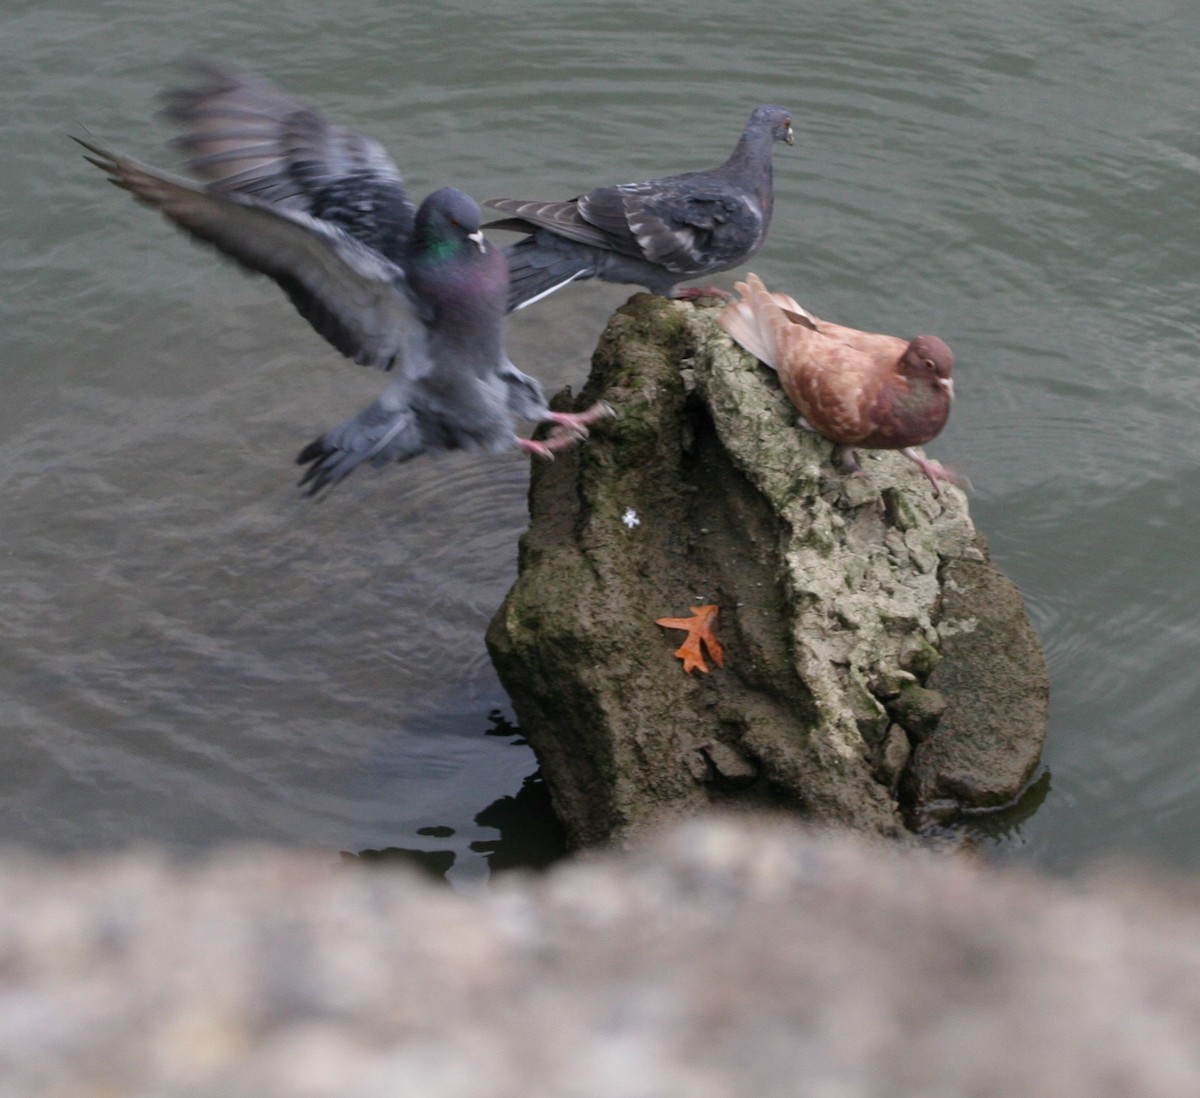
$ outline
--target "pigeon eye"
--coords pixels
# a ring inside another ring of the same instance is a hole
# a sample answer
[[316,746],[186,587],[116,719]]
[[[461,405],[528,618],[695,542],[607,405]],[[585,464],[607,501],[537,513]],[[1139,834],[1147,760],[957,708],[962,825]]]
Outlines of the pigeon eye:
[[936,371],[936,363],[931,359],[927,358],[923,360],[922,365],[931,371]]

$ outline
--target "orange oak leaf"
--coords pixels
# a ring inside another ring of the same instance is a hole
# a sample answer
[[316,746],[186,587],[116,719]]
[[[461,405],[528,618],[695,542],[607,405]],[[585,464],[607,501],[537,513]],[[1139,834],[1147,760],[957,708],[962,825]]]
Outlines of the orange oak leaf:
[[661,618],[656,620],[656,624],[667,628],[687,630],[688,635],[673,655],[683,660],[683,669],[687,674],[696,668],[705,673],[710,671],[703,657],[701,644],[718,667],[724,667],[724,656],[722,647],[712,631],[719,609],[715,604],[692,608],[693,618]]

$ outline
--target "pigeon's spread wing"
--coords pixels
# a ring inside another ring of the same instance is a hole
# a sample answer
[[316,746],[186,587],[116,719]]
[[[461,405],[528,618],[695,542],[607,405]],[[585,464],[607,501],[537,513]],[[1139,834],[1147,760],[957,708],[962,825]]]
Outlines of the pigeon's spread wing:
[[379,143],[364,135],[335,124],[264,79],[195,58],[186,64],[187,84],[164,93],[164,115],[184,130],[175,143],[189,155],[188,168],[217,191],[251,196],[267,204],[300,211],[332,223],[393,260],[398,260],[412,227],[415,210],[396,165]]
[[278,283],[302,315],[338,350],[361,364],[390,368],[422,328],[409,298],[403,270],[340,229],[301,212],[273,206],[239,193],[217,193],[76,138],[92,155],[87,159],[109,175],[110,180],[164,215],[195,238],[214,247],[249,270],[265,274]]

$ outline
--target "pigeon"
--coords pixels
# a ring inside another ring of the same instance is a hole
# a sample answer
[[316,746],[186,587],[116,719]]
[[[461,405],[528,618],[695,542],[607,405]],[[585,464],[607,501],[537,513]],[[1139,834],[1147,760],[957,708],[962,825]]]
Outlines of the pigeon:
[[[488,228],[519,231],[530,235],[505,249],[510,269],[509,311],[527,306],[571,282],[595,277],[608,282],[642,285],[657,295],[672,295],[677,283],[738,266],[756,253],[765,241],[773,208],[772,153],[776,141],[795,143],[790,112],[778,105],[756,107],[728,160],[720,167],[641,182],[601,187],[566,202],[545,202],[498,198],[486,199],[483,204],[513,216],[488,223]],[[674,296],[694,298],[721,291],[693,288],[677,292]]]
[[[539,383],[516,368],[505,354],[504,333],[508,278],[505,256],[481,232],[482,212],[476,201],[460,190],[444,186],[415,206],[392,159],[376,141],[331,122],[264,79],[195,58],[186,65],[190,83],[165,93],[165,115],[185,131],[176,143],[189,154],[189,167],[201,182],[168,174],[79,137],[90,161],[141,202],[158,210],[198,242],[210,245],[247,270],[271,277],[315,330],[344,355],[361,364],[395,372],[395,379],[367,409],[306,445],[297,458],[309,496],[337,483],[364,461],[379,466],[430,451],[519,449],[547,458],[587,436],[589,426],[612,411],[603,404],[577,414],[551,412]],[[513,417],[555,425],[544,441],[521,439],[514,432]]]
[[861,473],[851,447],[898,450],[915,463],[929,480],[935,496],[940,495],[939,479],[962,485],[964,481],[939,463],[928,459],[912,448],[936,437],[947,421],[953,398],[953,356],[948,346],[937,336],[923,335],[908,341],[892,336],[865,332],[819,320],[786,295],[769,293],[757,275],[749,274],[746,281],[734,284],[741,298],[723,309],[718,322],[736,342],[776,372],[784,391],[808,427],[841,447],[837,458],[848,472]]

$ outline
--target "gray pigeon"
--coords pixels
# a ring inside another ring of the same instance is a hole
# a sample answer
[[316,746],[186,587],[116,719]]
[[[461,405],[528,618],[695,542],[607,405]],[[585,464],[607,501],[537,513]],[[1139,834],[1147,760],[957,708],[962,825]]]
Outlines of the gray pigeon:
[[[503,253],[482,236],[480,206],[465,193],[448,187],[431,193],[416,210],[393,161],[376,141],[331,123],[265,80],[196,59],[188,63],[189,86],[165,93],[166,115],[185,129],[177,143],[191,155],[189,166],[204,184],[167,174],[76,137],[111,181],[162,213],[198,241],[211,245],[246,269],[272,277],[315,330],[354,362],[396,371],[397,377],[367,409],[309,444],[298,456],[310,496],[338,482],[365,460],[379,466],[434,450],[519,448],[546,458],[586,436],[589,425],[611,411],[602,404],[577,415],[550,411],[539,384],[510,363],[503,346],[508,276]],[[556,425],[544,442],[519,439],[514,432],[513,417]]]
[[[565,203],[488,198],[483,204],[514,216],[489,223],[486,228],[527,232],[526,238],[505,249],[510,269],[509,311],[537,301],[572,281],[596,277],[606,282],[638,284],[657,294],[670,295],[678,282],[733,268],[753,256],[765,241],[773,209],[772,154],[776,141],[794,142],[790,112],[777,105],[756,107],[729,159],[718,168],[645,181],[598,188]],[[696,297],[708,291],[694,289],[678,292],[675,296]]]

